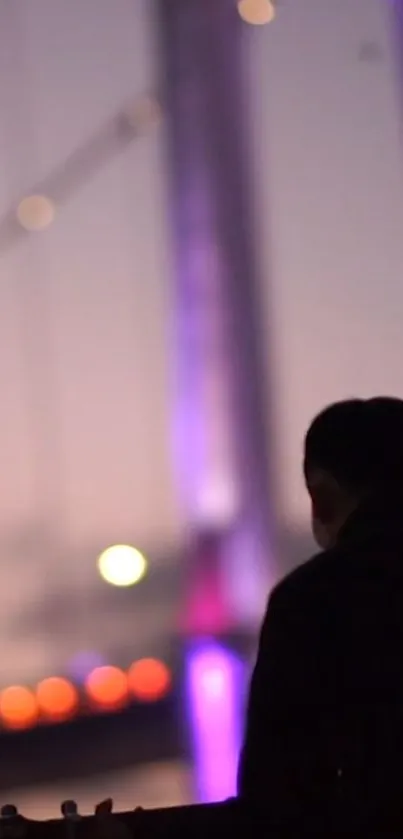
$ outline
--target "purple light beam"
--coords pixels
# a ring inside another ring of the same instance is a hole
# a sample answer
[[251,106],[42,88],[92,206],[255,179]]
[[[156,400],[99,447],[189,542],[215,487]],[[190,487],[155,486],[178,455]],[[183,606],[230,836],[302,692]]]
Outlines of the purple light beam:
[[237,768],[240,745],[240,707],[243,689],[243,669],[241,661],[227,649],[213,642],[193,643],[188,649],[186,664],[186,673],[189,707],[189,718],[193,743],[197,792],[200,802],[210,802],[224,800],[235,795]]

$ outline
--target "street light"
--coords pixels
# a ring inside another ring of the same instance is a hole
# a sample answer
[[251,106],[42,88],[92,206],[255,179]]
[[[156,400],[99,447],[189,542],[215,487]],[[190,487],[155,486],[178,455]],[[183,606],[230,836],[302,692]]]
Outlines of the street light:
[[54,219],[55,215],[55,207],[51,199],[43,195],[32,195],[26,197],[21,200],[17,208],[17,218],[21,226],[29,232],[34,232],[41,231],[48,227]]
[[273,21],[276,14],[275,6],[273,0],[237,0],[237,5],[240,16],[246,23],[253,25],[264,25]]

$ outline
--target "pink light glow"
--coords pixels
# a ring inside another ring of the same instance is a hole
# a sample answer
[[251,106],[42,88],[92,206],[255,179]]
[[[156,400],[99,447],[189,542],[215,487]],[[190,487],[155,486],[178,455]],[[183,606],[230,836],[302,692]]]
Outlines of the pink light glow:
[[208,802],[224,800],[235,795],[237,768],[240,744],[240,709],[242,690],[242,665],[239,659],[228,650],[212,642],[194,645],[189,649],[187,661],[187,681],[189,700],[189,711],[194,750],[196,779],[199,801]]
[[223,583],[222,564],[226,535],[220,532],[200,532],[196,538],[189,564],[190,568],[189,572],[188,593],[184,609],[179,619],[180,630],[190,637],[208,637],[220,635],[230,630],[233,624],[231,612],[228,606],[226,592]]
[[220,584],[216,577],[216,573],[201,569],[193,582],[192,591],[188,599],[184,615],[181,621],[181,629],[188,635],[218,634],[226,631],[231,624],[229,618],[222,594]]

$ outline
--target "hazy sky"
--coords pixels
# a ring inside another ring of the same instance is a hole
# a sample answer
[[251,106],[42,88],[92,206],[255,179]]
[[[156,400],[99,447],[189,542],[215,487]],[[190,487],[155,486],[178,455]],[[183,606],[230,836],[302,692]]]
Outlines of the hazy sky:
[[[169,461],[168,373],[172,361],[169,356],[167,302],[169,287],[166,246],[162,151],[159,131],[135,142],[123,155],[115,154],[90,182],[79,184],[47,233],[19,242],[1,262],[0,313],[2,405],[0,438],[4,444],[3,467],[0,473],[0,531],[55,514],[73,542],[96,539],[101,544],[132,538],[145,548],[175,540],[177,524]],[[155,54],[143,0],[14,0],[0,0],[2,43],[0,208],[4,212],[16,196],[25,195],[76,150],[98,135],[107,121],[155,86]]]
[[[403,394],[403,87],[399,84],[393,25],[393,3],[386,0],[305,0],[298,2],[280,3],[277,20],[272,26],[247,32],[252,60],[252,90],[255,137],[254,161],[259,193],[258,222],[262,253],[262,286],[266,300],[267,352],[276,387],[271,397],[278,430],[277,460],[284,518],[303,526],[308,512],[301,476],[301,442],[311,416],[331,400],[358,395]],[[371,60],[362,60],[361,53],[370,53]]]

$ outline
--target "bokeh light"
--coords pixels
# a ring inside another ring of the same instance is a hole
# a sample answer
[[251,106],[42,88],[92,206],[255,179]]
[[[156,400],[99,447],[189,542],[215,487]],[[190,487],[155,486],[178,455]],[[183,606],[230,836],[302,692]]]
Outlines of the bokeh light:
[[95,669],[88,677],[85,683],[85,687],[88,698],[92,704],[102,710],[112,710],[124,706],[127,702],[129,697],[128,682],[127,676],[121,669],[111,666],[103,666]]
[[162,110],[161,105],[157,98],[145,95],[125,109],[125,117],[131,128],[139,133],[147,132],[159,124],[162,118]]
[[272,0],[238,0],[238,11],[242,19],[247,23],[254,25],[264,25],[273,21],[276,15],[275,6]]
[[147,568],[147,560],[141,552],[132,546],[126,545],[116,545],[108,548],[102,552],[98,559],[98,568],[101,576],[104,580],[112,585],[120,587],[126,587],[131,586],[139,582],[145,575]]
[[6,727],[14,729],[22,729],[31,727],[38,721],[38,705],[34,693],[26,687],[15,685],[17,686],[11,686],[2,691],[0,695],[0,715],[2,723]]
[[152,658],[146,658],[133,663],[128,672],[128,681],[130,691],[135,698],[141,701],[151,702],[160,700],[168,693],[171,686],[171,675],[169,670],[163,662]]
[[55,207],[52,201],[45,196],[39,195],[33,195],[22,199],[17,208],[17,218],[21,226],[26,230],[30,232],[38,232],[44,230],[53,222],[55,215]]
[[52,677],[44,680],[37,686],[36,695],[39,709],[43,716],[50,720],[58,721],[66,720],[74,715],[78,707],[79,702],[77,690],[68,680],[58,677]]

